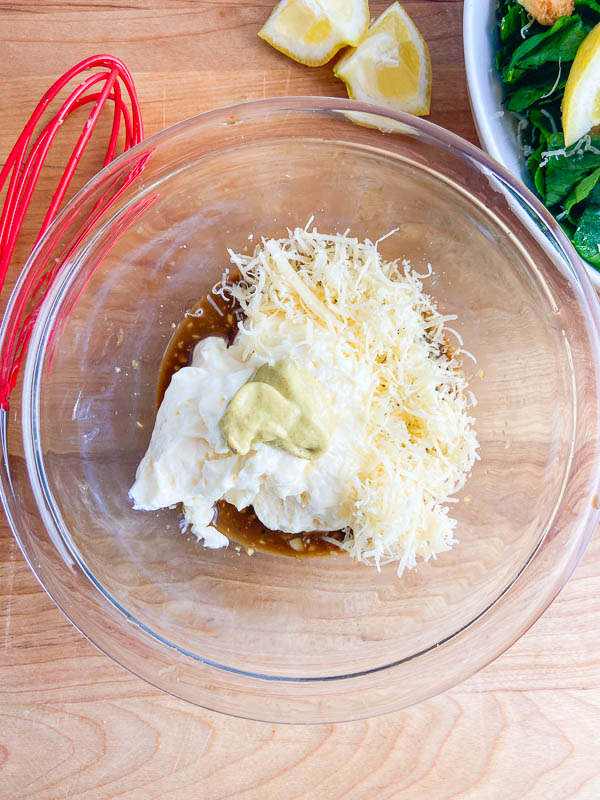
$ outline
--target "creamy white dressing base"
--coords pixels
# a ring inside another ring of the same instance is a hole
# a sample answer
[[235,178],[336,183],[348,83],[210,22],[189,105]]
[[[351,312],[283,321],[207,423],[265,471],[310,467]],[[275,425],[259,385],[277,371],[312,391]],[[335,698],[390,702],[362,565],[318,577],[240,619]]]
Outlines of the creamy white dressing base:
[[[249,335],[241,331],[231,348],[219,337],[204,338],[195,348],[192,365],[181,369],[173,375],[159,410],[149,448],[139,466],[130,493],[135,509],[154,510],[182,502],[186,522],[192,526],[193,533],[208,547],[219,548],[227,545],[228,539],[211,525],[216,500],[224,499],[240,510],[252,505],[258,517],[267,528],[293,533],[314,530],[338,530],[350,525],[352,506],[349,488],[360,464],[359,442],[364,441],[364,407],[370,376],[357,364],[349,364],[323,341],[307,342],[304,327],[291,327],[285,341],[285,356],[293,359],[320,381],[335,412],[335,424],[328,450],[317,460],[301,459],[265,444],[259,444],[246,455],[235,455],[228,450],[218,424],[231,398],[265,361],[254,353],[244,362],[243,353],[248,350]],[[281,356],[275,351],[273,361]]]

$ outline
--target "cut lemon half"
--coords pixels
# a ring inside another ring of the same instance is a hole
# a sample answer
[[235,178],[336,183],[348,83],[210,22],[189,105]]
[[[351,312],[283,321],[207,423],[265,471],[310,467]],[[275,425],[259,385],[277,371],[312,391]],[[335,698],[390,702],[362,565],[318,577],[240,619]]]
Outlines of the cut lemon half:
[[345,82],[350,98],[381,105],[420,116],[428,114],[430,109],[431,81],[431,64],[427,46],[415,25],[400,4],[395,2],[371,25],[366,36],[356,49],[344,56],[334,68],[334,74]]
[[309,66],[321,66],[332,58],[339,49],[347,45],[357,45],[366,33],[369,21],[368,0],[283,0],[275,8],[258,35],[275,48],[295,60]]
[[600,22],[590,32],[579,47],[569,73],[565,89],[562,106],[562,123],[566,146],[570,146],[587,133],[593,127],[600,124]]

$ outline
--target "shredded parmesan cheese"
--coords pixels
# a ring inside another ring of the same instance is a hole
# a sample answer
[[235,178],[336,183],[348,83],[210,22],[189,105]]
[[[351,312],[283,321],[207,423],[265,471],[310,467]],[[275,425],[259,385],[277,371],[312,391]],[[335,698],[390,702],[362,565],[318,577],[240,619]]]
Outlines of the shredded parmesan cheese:
[[553,94],[556,89],[557,88],[561,78],[562,70],[561,60],[559,57],[558,66],[558,73],[554,83],[551,89],[546,93],[542,95],[540,99],[546,98]]
[[526,33],[533,24],[535,22],[535,18],[529,14],[528,15],[528,21],[520,30],[520,32],[521,38],[525,39],[526,37]]
[[542,108],[540,108],[540,113],[546,117],[549,121],[551,125],[552,131],[553,133],[557,133],[557,127],[553,117],[546,109]]
[[452,548],[456,523],[448,514],[451,496],[462,488],[476,458],[477,440],[468,408],[475,403],[459,361],[464,350],[451,351],[446,338],[455,315],[441,315],[434,300],[423,292],[422,276],[415,272],[408,261],[384,261],[376,244],[343,235],[326,235],[297,228],[284,239],[262,240],[251,255],[229,253],[242,278],[238,283],[229,283],[225,275],[219,290],[235,296],[246,317],[238,322],[244,343],[244,359],[255,354],[267,360],[283,357],[291,334],[316,347],[321,356],[341,364],[364,394],[364,429],[357,432],[358,468],[347,483],[347,525],[342,546],[356,560],[377,566],[398,561],[398,572]]
[[558,158],[563,156],[567,158],[574,158],[581,159],[586,152],[590,152],[596,155],[600,155],[600,149],[594,146],[590,135],[586,134],[574,145],[569,148],[564,147],[553,150],[543,151],[541,157],[540,167],[545,167],[551,158]]

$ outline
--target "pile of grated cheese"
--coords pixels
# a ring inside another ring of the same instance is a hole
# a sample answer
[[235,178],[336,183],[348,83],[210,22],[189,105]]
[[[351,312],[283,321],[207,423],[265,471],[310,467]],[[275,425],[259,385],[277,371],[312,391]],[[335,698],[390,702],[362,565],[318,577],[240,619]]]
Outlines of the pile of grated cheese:
[[239,323],[247,359],[254,353],[267,360],[284,357],[291,330],[297,342],[299,330],[310,351],[342,367],[360,388],[364,417],[354,445],[357,468],[345,477],[347,527],[342,547],[356,560],[378,566],[397,561],[399,573],[452,547],[456,522],[448,514],[452,495],[462,488],[477,457],[478,444],[468,407],[476,403],[462,370],[460,356],[467,351],[448,349],[447,333],[460,337],[446,324],[457,316],[439,314],[434,300],[423,291],[423,279],[432,275],[419,275],[406,260],[386,261],[379,255],[378,244],[344,235],[324,235],[307,227],[288,231],[288,238],[263,240],[250,256],[228,252],[242,279],[231,284],[225,276],[217,290],[235,297],[245,316]]

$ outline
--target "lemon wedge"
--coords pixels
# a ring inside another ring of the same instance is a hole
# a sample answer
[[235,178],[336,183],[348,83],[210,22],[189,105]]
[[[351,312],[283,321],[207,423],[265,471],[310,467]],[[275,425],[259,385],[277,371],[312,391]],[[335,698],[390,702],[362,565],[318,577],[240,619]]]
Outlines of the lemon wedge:
[[386,133],[399,133],[407,135],[414,135],[416,131],[405,124],[381,115],[363,112],[344,112],[344,115],[353,122],[363,127],[374,128]]
[[332,58],[339,49],[347,45],[357,45],[366,33],[369,21],[368,0],[283,0],[275,8],[258,35],[275,48],[300,63],[310,66],[321,66]]
[[583,136],[593,127],[600,124],[600,22],[592,30],[583,41],[578,49],[567,79],[562,106],[562,123],[565,140],[565,146],[570,146]]
[[399,3],[395,2],[370,26],[366,36],[358,47],[340,59],[334,69],[334,74],[346,83],[349,98],[377,104],[421,116],[429,113],[431,89],[431,64],[427,46],[418,30],[406,12]]

